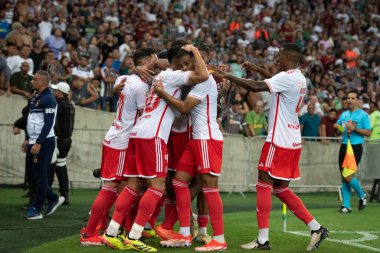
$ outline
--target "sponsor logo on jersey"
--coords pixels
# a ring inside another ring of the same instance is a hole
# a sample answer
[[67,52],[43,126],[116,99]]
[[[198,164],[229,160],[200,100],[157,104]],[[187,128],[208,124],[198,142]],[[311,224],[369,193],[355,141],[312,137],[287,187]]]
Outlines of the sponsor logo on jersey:
[[293,143],[293,147],[298,147],[302,145],[302,143]]
[[300,125],[298,124],[293,125],[295,124],[288,124],[288,128],[296,130],[299,130],[300,129]]

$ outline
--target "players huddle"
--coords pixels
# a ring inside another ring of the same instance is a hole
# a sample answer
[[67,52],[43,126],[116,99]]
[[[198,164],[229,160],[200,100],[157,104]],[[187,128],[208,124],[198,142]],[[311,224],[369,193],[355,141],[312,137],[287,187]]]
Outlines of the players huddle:
[[[316,250],[321,241],[328,236],[328,231],[315,220],[303,205],[300,199],[288,188],[289,180],[299,178],[298,160],[301,150],[301,145],[298,118],[296,111],[305,94],[306,84],[304,76],[295,68],[300,56],[299,48],[292,44],[284,45],[278,57],[281,72],[271,78],[268,73],[260,73],[269,79],[261,82],[233,77],[225,73],[215,66],[209,66],[213,75],[209,73],[206,66],[208,59],[208,48],[204,45],[189,45],[184,41],[179,40],[174,42],[160,60],[152,49],[138,49],[133,57],[135,67],[157,72],[150,85],[136,74],[121,76],[115,81],[115,86],[121,90],[115,119],[104,139],[102,156],[101,177],[104,183],[93,204],[87,226],[81,230],[80,245],[89,246],[105,244],[111,248],[124,250],[128,249],[144,252],[157,252],[156,248],[148,245],[143,241],[143,237],[158,237],[162,247],[190,247],[194,240],[205,245],[194,248],[199,252],[227,250],[227,243],[224,237],[223,206],[218,187],[218,178],[221,173],[223,146],[223,137],[217,122],[217,111],[218,89],[213,76],[227,79],[251,91],[270,91],[275,97],[271,110],[269,135],[263,149],[259,165],[257,216],[259,224],[259,235],[257,240],[240,246],[245,249],[269,249],[268,229],[272,186],[275,195],[288,205],[295,215],[306,223],[311,231],[311,240],[306,250]],[[163,205],[165,206],[165,221],[157,226],[156,221]],[[198,217],[191,208],[191,200],[197,197]],[[207,234],[207,227],[209,218],[213,231],[212,237]],[[115,206],[111,221],[108,223],[109,212],[113,205]],[[174,231],[173,226],[179,220],[179,232]],[[199,230],[194,225],[197,220],[199,224]],[[250,68],[249,62],[243,67]],[[290,124],[295,127],[284,127]]]

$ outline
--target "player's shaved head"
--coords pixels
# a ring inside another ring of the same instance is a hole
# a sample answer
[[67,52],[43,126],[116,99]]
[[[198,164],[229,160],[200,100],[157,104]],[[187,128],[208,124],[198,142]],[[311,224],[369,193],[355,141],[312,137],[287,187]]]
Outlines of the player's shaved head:
[[287,55],[288,59],[294,63],[298,63],[300,60],[302,55],[301,48],[297,45],[293,43],[288,43],[284,44],[280,47],[285,51],[283,52]]
[[140,49],[136,50],[136,51],[133,56],[133,61],[135,66],[139,66],[144,65],[143,62],[146,59],[151,57],[153,53],[154,54],[155,54],[155,50],[151,48],[147,48],[145,49]]

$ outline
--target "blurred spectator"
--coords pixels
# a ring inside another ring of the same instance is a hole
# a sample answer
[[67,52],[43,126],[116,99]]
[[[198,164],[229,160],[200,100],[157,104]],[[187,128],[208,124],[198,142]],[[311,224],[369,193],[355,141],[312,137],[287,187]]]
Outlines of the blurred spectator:
[[265,135],[267,131],[268,123],[267,125],[267,120],[263,112],[264,103],[260,100],[256,102],[256,104],[254,110],[247,113],[245,117],[245,123],[246,121],[249,132],[248,130],[248,136],[252,136]]
[[36,38],[33,43],[33,47],[31,52],[30,57],[33,61],[34,64],[33,73],[40,69],[41,63],[44,60],[45,54],[42,49],[43,47],[43,42],[40,38]]
[[6,37],[10,30],[10,25],[5,19],[5,10],[1,10],[0,13],[0,46],[3,46],[3,41]]
[[9,82],[11,74],[11,72],[8,66],[7,67],[6,59],[0,55],[0,97],[5,92],[9,95],[11,94]]
[[[328,115],[322,117],[320,125],[319,133],[320,137],[336,137],[337,135],[336,130],[334,126],[337,121],[337,112],[333,107],[331,110],[330,108]],[[327,143],[330,141],[327,139],[321,139],[322,143]]]
[[97,100],[98,96],[96,89],[93,87],[91,83],[86,83],[80,78],[76,76],[73,76],[72,93],[72,100],[76,105],[88,108],[95,109],[97,108],[95,101]]
[[[24,45],[21,33],[22,28],[22,24],[18,22],[14,22],[13,24],[12,22],[8,24],[11,24],[11,32],[8,33],[5,41],[7,45],[7,47],[10,45],[14,45],[16,49],[16,52],[13,54],[17,54],[19,49]],[[8,51],[8,55],[9,57],[9,53]]]
[[33,80],[33,76],[29,75],[28,73],[30,69],[28,62],[24,61],[21,65],[21,70],[18,72],[12,74],[10,78],[10,82],[11,90],[12,93],[22,95],[27,99],[31,98],[33,91],[31,84],[32,78]]
[[55,59],[59,59],[60,56],[63,55],[66,50],[66,43],[62,36],[62,31],[60,28],[56,28],[53,30],[53,34],[48,36],[45,40],[45,43],[54,54]]
[[118,97],[113,94],[112,91],[114,84],[115,81],[118,75],[118,71],[112,67],[113,61],[112,57],[107,57],[105,62],[105,66],[101,68],[101,77],[102,75],[101,89],[104,89],[104,95],[100,97],[101,110],[106,111],[108,105],[111,112],[115,112],[117,103]]
[[370,116],[371,126],[372,132],[369,138],[371,140],[379,140],[380,138],[380,115],[379,108],[377,103],[371,103],[371,111]]
[[20,50],[19,55],[10,56],[7,58],[7,62],[8,66],[10,69],[12,74],[16,72],[20,71],[21,64],[26,61],[29,65],[30,67],[29,71],[29,75],[33,75],[33,71],[34,65],[33,60],[29,57],[31,52],[31,48],[27,45],[23,45]]
[[51,13],[47,12],[45,12],[43,16],[43,17],[42,21],[38,24],[38,31],[40,38],[44,41],[50,36],[53,28],[53,25],[50,21],[50,17]]
[[87,83],[89,83],[92,78],[94,78],[94,74],[92,69],[89,66],[89,57],[85,55],[82,55],[80,59],[80,65],[72,69],[72,75],[75,76],[76,76],[83,81]]
[[310,103],[307,107],[307,113],[300,117],[301,133],[302,137],[318,137],[319,128],[320,122],[320,118],[315,112],[315,105],[314,103]]
[[231,104],[231,108],[227,111],[223,113],[220,117],[218,121],[222,130],[222,132],[232,134],[236,134],[247,133],[246,123],[244,121],[244,117],[242,113],[240,111],[242,108],[242,103],[239,101],[233,101]]

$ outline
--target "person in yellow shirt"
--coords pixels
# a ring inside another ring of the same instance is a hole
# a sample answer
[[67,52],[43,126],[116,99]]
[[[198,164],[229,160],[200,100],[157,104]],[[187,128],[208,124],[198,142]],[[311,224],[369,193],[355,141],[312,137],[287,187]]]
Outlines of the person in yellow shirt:
[[377,102],[373,102],[371,105],[370,112],[370,119],[372,132],[370,136],[369,137],[370,140],[380,140],[380,111],[379,111]]

